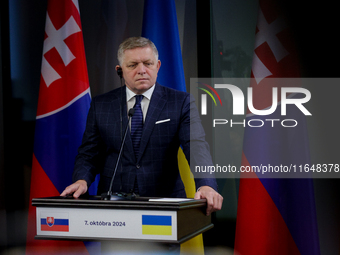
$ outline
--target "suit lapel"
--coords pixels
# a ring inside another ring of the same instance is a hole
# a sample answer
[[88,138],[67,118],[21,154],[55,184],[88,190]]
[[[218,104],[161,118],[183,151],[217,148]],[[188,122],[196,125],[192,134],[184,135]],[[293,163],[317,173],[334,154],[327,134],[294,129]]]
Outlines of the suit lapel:
[[140,145],[139,158],[138,156],[137,162],[139,162],[143,154],[151,135],[156,121],[157,121],[159,116],[163,109],[163,108],[167,101],[166,95],[160,85],[156,83],[155,87],[148,109],[143,129],[143,132]]

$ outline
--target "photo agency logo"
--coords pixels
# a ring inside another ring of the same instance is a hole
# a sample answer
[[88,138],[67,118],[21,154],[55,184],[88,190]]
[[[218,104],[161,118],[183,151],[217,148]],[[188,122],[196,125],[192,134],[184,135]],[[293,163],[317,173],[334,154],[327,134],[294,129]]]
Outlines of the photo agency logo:
[[206,94],[201,94],[201,114],[203,115],[207,115],[207,95],[208,94],[214,102],[215,106],[217,106],[216,100],[215,99],[212,93],[208,90],[206,89],[210,89],[218,99],[220,103],[221,107],[223,105],[222,102],[222,101],[219,95],[215,89],[209,85],[201,82],[197,82],[206,88],[199,87],[197,88],[205,92],[208,93]]
[[[201,116],[208,115],[208,109],[210,105],[217,107],[225,105],[230,105],[227,111],[223,113],[232,112],[232,118],[221,118],[221,111],[214,107],[213,112],[212,125],[214,128],[219,125],[226,125],[233,127],[237,125],[248,126],[252,128],[258,128],[267,125],[274,127],[279,125],[285,128],[289,128],[296,127],[299,123],[298,119],[293,117],[298,115],[311,116],[311,112],[306,108],[305,104],[310,101],[311,97],[310,91],[304,88],[294,85],[301,82],[294,80],[281,79],[269,82],[265,89],[256,91],[258,88],[248,85],[251,84],[251,79],[242,79],[243,85],[245,80],[249,81],[246,91],[246,98],[241,88],[237,85],[216,83],[212,86],[204,82],[196,82],[200,85],[196,88],[206,93],[201,93],[199,98],[201,111],[200,112]],[[239,116],[246,118],[240,120]],[[208,102],[210,97],[213,102]],[[279,86],[272,86],[273,83]],[[294,86],[286,86],[290,84]],[[225,95],[229,95],[227,99]],[[240,86],[244,88],[245,86]]]

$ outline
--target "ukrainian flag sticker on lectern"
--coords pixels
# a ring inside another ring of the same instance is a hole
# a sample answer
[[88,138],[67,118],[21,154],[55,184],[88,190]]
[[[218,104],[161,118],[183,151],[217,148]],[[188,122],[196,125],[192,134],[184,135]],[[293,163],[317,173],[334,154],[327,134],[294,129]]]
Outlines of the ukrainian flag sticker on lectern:
[[142,215],[142,234],[145,235],[172,235],[172,223],[171,216],[163,215]]

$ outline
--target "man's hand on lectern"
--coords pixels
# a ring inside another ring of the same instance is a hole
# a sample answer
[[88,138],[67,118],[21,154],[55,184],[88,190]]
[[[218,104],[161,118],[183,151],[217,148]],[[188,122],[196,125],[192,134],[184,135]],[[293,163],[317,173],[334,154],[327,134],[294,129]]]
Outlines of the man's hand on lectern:
[[199,188],[199,189],[196,193],[194,199],[206,199],[207,201],[207,206],[206,215],[208,216],[213,212],[220,210],[221,210],[222,207],[223,197],[217,192],[212,188],[208,186],[203,186]]
[[86,193],[88,188],[87,186],[87,182],[84,180],[78,180],[78,181],[65,188],[65,190],[59,195],[62,196],[66,196],[72,194],[74,198],[78,198],[81,195]]

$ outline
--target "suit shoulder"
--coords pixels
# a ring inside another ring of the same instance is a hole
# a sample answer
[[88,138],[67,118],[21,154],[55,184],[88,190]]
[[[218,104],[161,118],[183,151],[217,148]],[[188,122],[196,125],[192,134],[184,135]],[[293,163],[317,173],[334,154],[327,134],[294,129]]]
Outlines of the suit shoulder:
[[170,96],[176,96],[178,98],[182,97],[185,98],[189,96],[190,94],[187,92],[181,91],[171,88],[163,86],[164,85],[157,84],[164,93]]
[[93,101],[98,102],[112,101],[113,100],[118,98],[122,96],[123,91],[124,92],[123,88],[125,87],[121,87],[116,89],[115,89],[105,93],[98,95],[93,98]]

